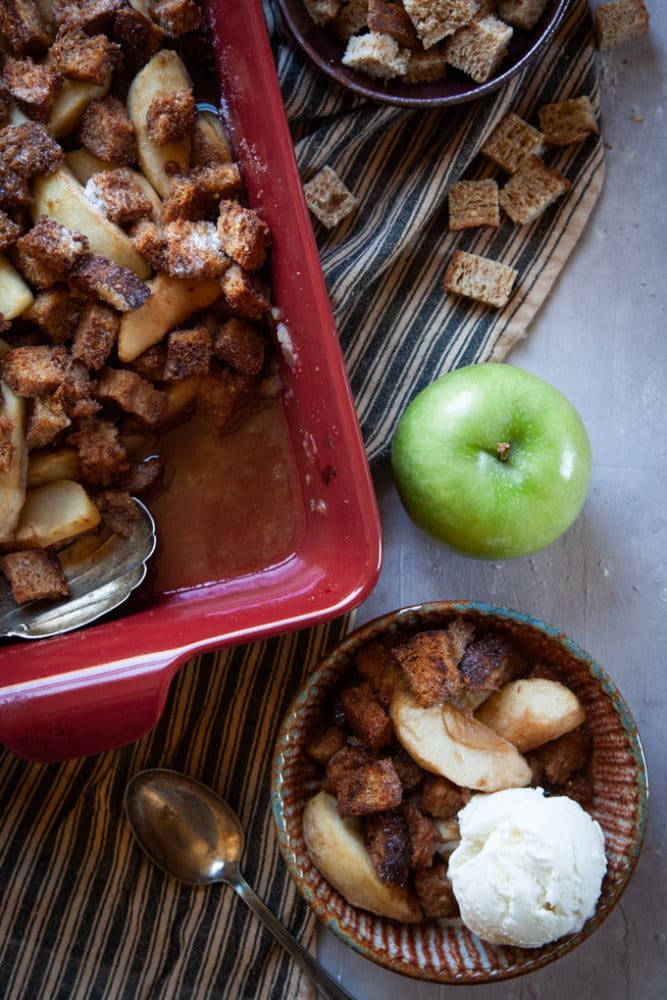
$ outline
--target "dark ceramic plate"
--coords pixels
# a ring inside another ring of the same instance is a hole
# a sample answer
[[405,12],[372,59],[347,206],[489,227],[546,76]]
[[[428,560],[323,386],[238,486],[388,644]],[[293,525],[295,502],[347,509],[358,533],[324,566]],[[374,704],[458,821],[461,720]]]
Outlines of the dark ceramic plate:
[[476,84],[469,76],[449,67],[446,80],[425,84],[406,84],[398,80],[382,81],[352,70],[342,64],[341,60],[346,45],[332,30],[317,26],[311,19],[302,0],[278,0],[284,16],[296,40],[313,61],[339,84],[368,99],[384,103],[414,108],[454,105],[477,99],[501,87],[530,63],[553,35],[571,0],[548,0],[543,15],[531,31],[515,30],[506,56],[495,75],[483,84]]
[[[346,943],[376,963],[407,976],[447,984],[487,983],[507,979],[539,969],[573,950],[602,924],[622,895],[637,862],[644,837],[648,813],[647,773],[639,737],[629,708],[605,671],[561,632],[519,612],[472,602],[437,602],[398,610],[375,620],[352,633],[329,654],[302,687],[283,722],[275,751],[272,787],[273,807],[280,847],[299,890],[322,922]],[[303,838],[302,815],[304,804],[319,788],[319,775],[304,751],[304,741],[325,698],[347,670],[357,649],[371,640],[427,628],[442,628],[457,614],[484,630],[503,631],[526,658],[550,664],[582,702],[586,713],[586,725],[593,738],[592,775],[594,797],[590,811],[604,832],[608,866],[596,912],[580,932],[533,950],[485,943],[463,926],[442,926],[437,920],[405,925],[352,906],[329,884],[312,864]]]

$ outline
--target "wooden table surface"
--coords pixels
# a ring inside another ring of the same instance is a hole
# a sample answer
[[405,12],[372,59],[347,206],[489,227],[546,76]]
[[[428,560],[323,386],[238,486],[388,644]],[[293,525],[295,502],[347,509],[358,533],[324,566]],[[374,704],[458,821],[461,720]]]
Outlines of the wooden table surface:
[[322,930],[318,949],[323,962],[356,999],[507,998],[643,1000],[667,996],[667,724],[667,416],[667,209],[667,3],[650,0],[651,35],[599,57],[602,76],[602,130],[608,149],[605,187],[587,230],[524,342],[513,350],[509,360],[551,381],[574,403],[588,428],[594,453],[591,490],[580,518],[563,538],[533,557],[500,563],[478,562],[449,553],[414,527],[401,508],[388,468],[376,476],[386,547],[384,569],[377,588],[358,613],[359,624],[389,610],[429,599],[477,599],[520,609],[563,629],[609,672],[628,701],[638,725],[648,763],[651,792],[650,822],[642,857],[621,902],[598,932],[571,954],[543,970],[504,984],[462,988],[418,983],[381,969],[343,945],[330,932]]

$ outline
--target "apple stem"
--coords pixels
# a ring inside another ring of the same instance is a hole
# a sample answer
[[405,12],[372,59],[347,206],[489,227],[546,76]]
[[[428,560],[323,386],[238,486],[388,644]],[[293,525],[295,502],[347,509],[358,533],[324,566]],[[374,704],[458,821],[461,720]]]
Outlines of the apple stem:
[[510,444],[507,442],[499,442],[496,446],[496,450],[498,454],[499,459],[503,462],[507,461],[509,455],[510,449]]

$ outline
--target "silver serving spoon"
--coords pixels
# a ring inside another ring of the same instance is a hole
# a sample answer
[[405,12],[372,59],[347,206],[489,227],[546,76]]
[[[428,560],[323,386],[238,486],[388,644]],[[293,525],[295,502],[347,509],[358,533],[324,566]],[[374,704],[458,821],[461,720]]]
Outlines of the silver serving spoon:
[[16,605],[4,580],[0,584],[0,636],[36,639],[55,636],[89,624],[120,605],[145,578],[148,560],[155,550],[156,542],[155,522],[146,507],[135,498],[139,516],[129,537],[123,538],[104,529],[92,535],[85,535],[60,552],[59,557],[70,588],[70,598],[56,602],[37,601],[21,606]]
[[187,884],[200,886],[221,881],[231,886],[313,981],[322,995],[333,1000],[352,1000],[349,994],[337,984],[287,930],[258,897],[242,876],[239,865],[244,846],[244,834],[238,818],[229,805],[202,783],[166,768],[140,771],[130,780],[125,793],[125,808],[131,829],[140,845],[152,861],[167,874]]

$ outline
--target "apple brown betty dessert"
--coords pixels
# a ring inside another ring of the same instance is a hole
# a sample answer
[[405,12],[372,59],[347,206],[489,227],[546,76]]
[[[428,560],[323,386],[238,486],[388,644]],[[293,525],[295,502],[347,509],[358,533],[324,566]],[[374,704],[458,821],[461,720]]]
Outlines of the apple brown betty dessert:
[[357,650],[349,670],[331,693],[320,716],[309,731],[304,750],[321,771],[321,790],[306,803],[303,818],[304,837],[314,864],[347,901],[374,913],[404,921],[458,917],[458,907],[448,875],[448,859],[457,845],[459,834],[457,815],[475,792],[493,792],[509,788],[540,786],[547,794],[566,795],[585,807],[593,797],[590,769],[592,745],[581,703],[548,663],[528,663],[502,632],[485,631],[458,617],[444,628],[428,629],[382,641],[370,641]]
[[191,78],[177,50],[203,29],[201,8],[190,0],[4,0],[0,5],[0,564],[17,603],[66,597],[69,589],[57,556],[64,543],[99,526],[127,536],[137,515],[132,496],[144,496],[159,485],[163,469],[151,441],[158,432],[197,409],[223,434],[233,428],[263,395],[276,394],[277,380],[270,335],[271,311],[265,264],[272,240],[266,224],[246,203],[241,175],[217,115],[197,107]]

